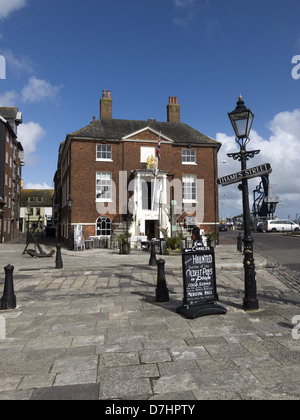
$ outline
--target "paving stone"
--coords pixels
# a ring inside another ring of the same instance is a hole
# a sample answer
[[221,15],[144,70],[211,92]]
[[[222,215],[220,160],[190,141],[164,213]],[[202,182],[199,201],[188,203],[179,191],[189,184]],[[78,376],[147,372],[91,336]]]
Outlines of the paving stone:
[[231,370],[210,372],[192,373],[192,376],[198,388],[206,390],[210,388],[215,389],[228,388],[235,391],[241,389],[249,387],[257,387],[261,385],[261,382],[257,378],[250,370],[242,369],[238,369],[236,370]]
[[164,350],[143,350],[139,352],[141,363],[154,363],[171,361],[171,357],[167,350],[162,349]]
[[100,359],[99,366],[102,367],[113,367],[131,365],[138,364],[140,363],[139,359],[139,355],[138,352],[134,352],[118,353],[112,352],[114,353],[108,353],[102,354],[100,355]]
[[145,393],[149,398],[152,394],[152,390],[150,380],[145,378],[125,379],[124,378],[117,380],[101,380],[100,387],[99,398],[104,400],[111,399],[121,399],[126,397],[126,399],[133,399],[134,396],[138,396]]
[[53,365],[51,369],[51,373],[71,372],[78,371],[82,371],[93,370],[97,369],[98,363],[98,356],[78,356],[68,357],[56,360]]
[[154,394],[162,394],[169,393],[171,389],[172,391],[177,393],[194,390],[198,388],[191,374],[187,373],[183,374],[179,374],[170,376],[163,376],[158,379],[153,381]]
[[54,401],[63,400],[98,400],[99,396],[99,384],[87,384],[83,385],[62,386],[43,388],[38,389],[33,391],[30,400],[50,400]]

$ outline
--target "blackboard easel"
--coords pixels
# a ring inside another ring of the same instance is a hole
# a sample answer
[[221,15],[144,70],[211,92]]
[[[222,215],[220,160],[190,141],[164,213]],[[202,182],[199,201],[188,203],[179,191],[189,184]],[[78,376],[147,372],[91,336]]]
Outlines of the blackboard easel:
[[206,247],[200,242],[195,241],[192,248],[183,249],[182,256],[183,279],[184,297],[182,306],[177,309],[177,313],[181,314],[187,318],[192,319],[199,317],[210,315],[214,315],[227,314],[227,309],[217,303],[218,299],[216,284],[215,255],[213,247]]

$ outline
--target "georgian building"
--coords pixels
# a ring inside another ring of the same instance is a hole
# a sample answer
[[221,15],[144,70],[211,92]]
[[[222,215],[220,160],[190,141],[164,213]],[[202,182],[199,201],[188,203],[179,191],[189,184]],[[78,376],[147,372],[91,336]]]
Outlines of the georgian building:
[[215,181],[218,177],[217,156],[221,144],[180,121],[180,106],[176,97],[170,97],[167,107],[167,122],[160,122],[152,119],[147,121],[115,119],[112,116],[112,100],[110,91],[103,91],[100,103],[100,119],[95,118],[85,127],[67,136],[64,142],[60,144],[57,169],[54,179],[55,188],[54,201],[54,221],[57,227],[59,237],[66,240],[72,235],[76,225],[82,230],[84,239],[91,236],[111,238],[127,230],[134,236],[160,237],[162,229],[168,229],[169,236],[185,230],[194,224],[207,231],[215,231],[218,220],[218,193]]
[[4,203],[3,211],[0,215],[0,242],[6,242],[18,237],[20,234],[20,203],[21,181],[21,167],[24,166],[24,153],[23,148],[17,137],[17,129],[18,125],[22,124],[22,113],[16,108],[10,108],[0,107],[0,200],[3,199]]

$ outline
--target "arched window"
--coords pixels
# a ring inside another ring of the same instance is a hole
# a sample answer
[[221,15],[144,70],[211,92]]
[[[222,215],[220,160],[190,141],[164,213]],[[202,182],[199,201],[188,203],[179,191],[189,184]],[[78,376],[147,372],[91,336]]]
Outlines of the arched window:
[[111,219],[105,216],[102,216],[98,218],[97,223],[97,236],[110,236],[111,234],[111,230],[112,224]]

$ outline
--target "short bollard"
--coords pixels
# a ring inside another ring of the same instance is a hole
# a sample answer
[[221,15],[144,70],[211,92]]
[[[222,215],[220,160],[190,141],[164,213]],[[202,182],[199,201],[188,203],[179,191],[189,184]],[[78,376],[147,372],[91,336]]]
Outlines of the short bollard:
[[242,252],[242,236],[240,232],[237,238],[237,251]]
[[61,246],[62,245],[58,244],[56,246],[56,267],[54,268],[59,269],[63,268],[63,264],[61,254]]
[[4,268],[5,272],[5,280],[4,291],[3,296],[1,300],[1,310],[6,310],[15,309],[17,305],[16,304],[16,297],[14,293],[13,276],[14,267],[10,265],[9,265]]
[[157,262],[158,271],[157,276],[156,300],[156,302],[169,302],[169,294],[166,282],[165,276],[165,272],[164,268],[165,264],[165,260],[161,259],[160,258]]
[[155,244],[152,240],[150,244],[150,249],[151,255],[149,261],[149,266],[156,266],[157,263],[155,249]]

